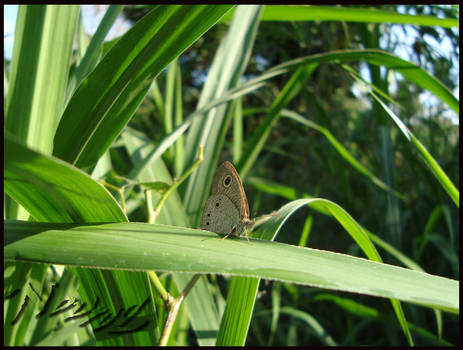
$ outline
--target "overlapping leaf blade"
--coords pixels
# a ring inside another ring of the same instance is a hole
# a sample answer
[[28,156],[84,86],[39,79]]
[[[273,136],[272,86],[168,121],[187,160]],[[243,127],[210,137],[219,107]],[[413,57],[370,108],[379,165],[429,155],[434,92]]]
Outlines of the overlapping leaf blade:
[[91,168],[114,140],[126,124],[145,95],[155,76],[184,50],[196,40],[220,18],[231,6],[220,5],[216,6],[172,6],[157,6],[147,14],[122,37],[103,58],[95,69],[79,86],[66,107],[54,139],[54,155],[81,168]]

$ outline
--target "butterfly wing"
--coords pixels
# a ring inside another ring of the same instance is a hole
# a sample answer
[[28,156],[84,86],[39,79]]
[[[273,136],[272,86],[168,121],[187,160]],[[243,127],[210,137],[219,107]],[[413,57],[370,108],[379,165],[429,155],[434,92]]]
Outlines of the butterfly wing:
[[214,179],[211,195],[222,194],[226,195],[236,207],[240,215],[240,219],[249,219],[249,207],[246,194],[239,175],[231,162],[226,161],[220,166]]
[[202,216],[201,228],[205,230],[222,234],[231,234],[233,235],[237,228],[237,223],[241,223],[240,215],[237,209],[230,199],[225,194],[218,194],[214,195],[211,195],[206,202]]

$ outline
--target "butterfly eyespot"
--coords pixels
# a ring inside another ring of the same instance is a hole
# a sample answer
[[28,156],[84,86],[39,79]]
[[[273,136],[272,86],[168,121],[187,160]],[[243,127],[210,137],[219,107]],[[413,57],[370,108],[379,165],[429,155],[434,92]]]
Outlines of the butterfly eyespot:
[[220,206],[219,205],[218,201],[216,204],[216,207]]
[[209,225],[209,222],[206,222],[206,225]]
[[210,213],[208,213],[207,216],[210,217]]
[[228,175],[224,178],[223,183],[223,185],[228,188],[231,184],[232,179],[230,175]]

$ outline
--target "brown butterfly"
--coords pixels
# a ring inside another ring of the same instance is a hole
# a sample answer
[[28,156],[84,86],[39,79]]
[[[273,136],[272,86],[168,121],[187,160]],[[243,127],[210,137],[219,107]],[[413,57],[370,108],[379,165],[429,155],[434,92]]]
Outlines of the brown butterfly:
[[231,235],[239,237],[245,235],[248,240],[247,233],[254,225],[254,220],[250,220],[248,201],[240,178],[232,163],[226,161],[220,166],[214,179],[211,194],[207,200],[203,211],[201,227],[202,229],[221,234],[227,234],[221,239],[224,239]]

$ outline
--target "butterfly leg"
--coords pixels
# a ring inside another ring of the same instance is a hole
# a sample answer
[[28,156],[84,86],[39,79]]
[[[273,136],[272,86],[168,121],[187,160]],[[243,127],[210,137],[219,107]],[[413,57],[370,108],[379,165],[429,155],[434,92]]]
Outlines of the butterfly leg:
[[236,229],[236,225],[235,225],[228,234],[221,239],[222,240],[226,239],[228,236],[234,233]]

